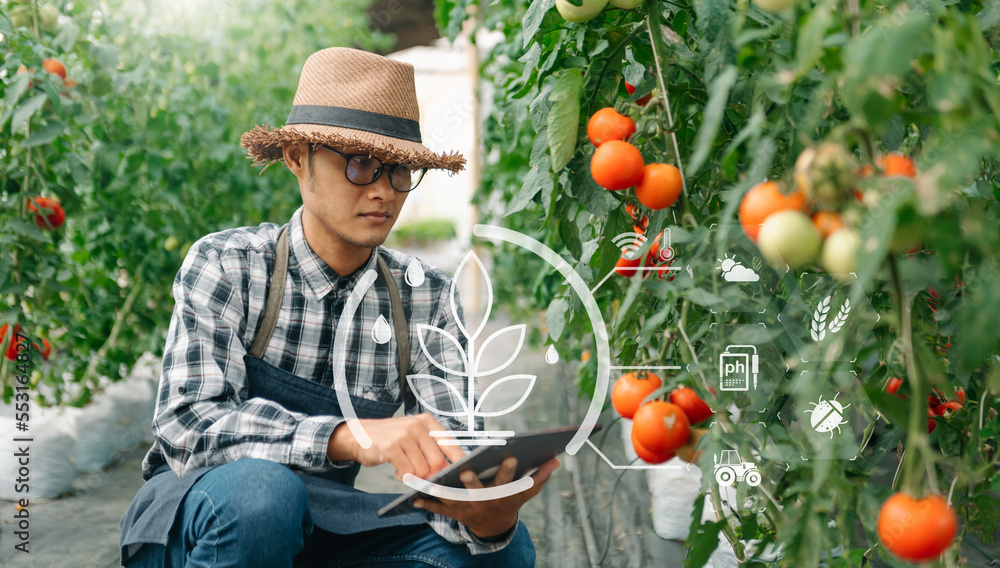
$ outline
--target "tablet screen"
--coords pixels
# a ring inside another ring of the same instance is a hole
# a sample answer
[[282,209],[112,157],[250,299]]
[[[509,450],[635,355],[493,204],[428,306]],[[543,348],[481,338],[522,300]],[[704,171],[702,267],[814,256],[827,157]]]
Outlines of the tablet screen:
[[[465,488],[459,477],[464,471],[474,471],[484,486],[490,486],[502,462],[509,457],[515,457],[518,461],[514,477],[515,481],[532,473],[542,464],[564,452],[567,445],[579,429],[579,425],[516,435],[508,439],[504,446],[483,446],[470,453],[462,459],[434,475],[427,481],[444,487]],[[422,492],[412,489],[384,507],[378,512],[378,516],[383,516],[418,511],[411,505],[414,498],[434,498]],[[602,425],[596,424],[593,431],[598,431]]]

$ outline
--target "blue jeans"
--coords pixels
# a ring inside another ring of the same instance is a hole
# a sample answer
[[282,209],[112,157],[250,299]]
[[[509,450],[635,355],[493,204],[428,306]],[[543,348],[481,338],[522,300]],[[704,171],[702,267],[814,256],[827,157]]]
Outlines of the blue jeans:
[[314,527],[309,510],[307,493],[299,477],[285,466],[264,460],[244,459],[213,469],[196,482],[187,495],[171,531],[167,546],[146,543],[127,563],[128,568],[200,568],[214,567],[311,568],[345,566],[389,566],[393,568],[534,567],[535,551],[525,526],[520,523],[510,544],[496,553],[472,556],[465,546],[448,543],[427,525],[389,528],[349,535],[336,535]]

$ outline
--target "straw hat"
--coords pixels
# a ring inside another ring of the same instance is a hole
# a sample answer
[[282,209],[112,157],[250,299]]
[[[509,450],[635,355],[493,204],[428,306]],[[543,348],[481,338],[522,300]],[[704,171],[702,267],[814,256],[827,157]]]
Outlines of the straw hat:
[[465,158],[458,153],[434,153],[421,143],[419,116],[412,65],[367,52],[346,48],[328,48],[315,53],[308,58],[303,68],[291,111],[284,127],[272,130],[269,126],[258,126],[242,135],[241,146],[247,149],[255,165],[283,161],[282,148],[284,142],[306,142],[314,144],[324,144],[355,153],[367,153],[387,163],[405,163],[417,168],[445,169],[457,172],[464,168]]

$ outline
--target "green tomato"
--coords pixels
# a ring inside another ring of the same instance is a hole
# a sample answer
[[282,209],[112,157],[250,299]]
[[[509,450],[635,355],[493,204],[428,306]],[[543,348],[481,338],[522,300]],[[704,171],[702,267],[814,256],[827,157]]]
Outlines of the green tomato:
[[798,211],[785,210],[768,216],[759,231],[757,244],[762,255],[775,269],[786,266],[792,269],[797,269],[811,262],[820,251],[822,240],[808,216]]
[[753,3],[760,9],[770,13],[779,13],[795,5],[796,0],[753,0]]
[[39,7],[40,25],[40,29],[44,31],[51,32],[56,29],[60,13],[57,7],[51,4],[43,4]]
[[861,242],[861,236],[857,231],[851,228],[843,228],[830,235],[824,243],[821,258],[823,266],[827,272],[842,280],[848,280],[851,273],[857,270],[857,257]]
[[29,6],[20,5],[14,7],[11,13],[10,20],[14,29],[25,27],[30,29],[33,23],[32,10]]
[[171,251],[175,249],[180,245],[179,241],[176,236],[170,234],[165,240],[163,246],[166,251]]
[[617,8],[628,10],[634,9],[644,2],[641,0],[610,0],[609,3],[613,6]]
[[568,21],[578,23],[584,23],[592,19],[602,12],[609,0],[582,0],[582,4],[578,6],[572,4],[567,0],[556,0],[556,7],[561,16]]

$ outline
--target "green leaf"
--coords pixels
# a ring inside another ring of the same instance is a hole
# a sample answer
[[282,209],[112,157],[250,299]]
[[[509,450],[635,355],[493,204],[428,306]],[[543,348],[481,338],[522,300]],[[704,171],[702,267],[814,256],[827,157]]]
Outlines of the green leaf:
[[995,261],[984,263],[965,280],[963,290],[963,305],[958,318],[962,323],[958,328],[955,339],[952,356],[958,369],[964,372],[970,372],[986,363],[991,353],[997,353],[1000,348],[1000,327],[996,323],[1000,317],[1000,288],[997,284],[997,279],[1000,275],[1000,266]]
[[703,290],[698,287],[687,292],[688,299],[694,304],[708,307],[709,306],[717,305],[723,302],[722,298],[709,292]]
[[34,224],[18,217],[5,220],[5,229],[10,231],[15,234],[23,236],[34,240],[43,241],[49,240],[48,235],[42,231]]
[[580,110],[580,95],[583,85],[583,78],[580,69],[569,69],[562,73],[559,77],[549,96],[549,101],[553,104],[547,116],[547,129],[549,145],[549,149],[552,155],[552,168],[556,173],[560,172],[571,160],[575,151],[578,131]]
[[571,217],[563,217],[560,219],[558,228],[560,239],[567,248],[574,259],[579,259],[582,255],[582,245],[577,227]]
[[36,112],[41,109],[44,104],[48,99],[47,94],[40,94],[30,98],[23,104],[15,109],[11,122],[11,133],[17,132],[23,125],[27,123]]
[[555,6],[555,0],[533,0],[526,11],[522,22],[524,46],[527,47],[538,31],[546,14]]
[[711,95],[705,110],[704,117],[696,139],[696,149],[688,165],[687,176],[692,179],[699,169],[703,165],[711,150],[724,114],[730,91],[736,83],[738,72],[734,66],[727,66],[716,78],[710,88]]
[[684,568],[703,568],[719,544],[719,534],[726,519],[714,522],[702,523],[700,521],[706,495],[702,493],[695,501],[689,534],[685,542],[689,551],[684,563]]
[[530,160],[531,168],[525,177],[521,188],[514,196],[509,203],[505,214],[509,215],[525,208],[538,193],[547,187],[551,189],[554,183],[550,173],[550,159],[546,151],[547,143],[547,138],[544,132],[536,137]]
[[823,43],[826,38],[826,33],[833,22],[833,6],[831,0],[826,0],[821,2],[809,12],[799,32],[797,48],[798,71],[799,75],[805,75],[812,69],[823,53]]
[[545,313],[545,323],[550,339],[554,342],[559,340],[565,327],[566,319],[566,313],[569,308],[569,302],[564,298],[555,298],[549,305]]
[[7,90],[3,103],[4,112],[0,120],[0,127],[5,124],[16,109],[18,101],[27,89],[31,79],[31,73],[23,73],[15,76],[11,85]]
[[22,142],[21,146],[24,148],[42,145],[50,143],[65,132],[65,125],[59,121],[48,125],[34,132]]
[[693,0],[693,5],[696,15],[696,26],[699,32],[709,41],[713,41],[725,23],[729,4],[726,0]]

